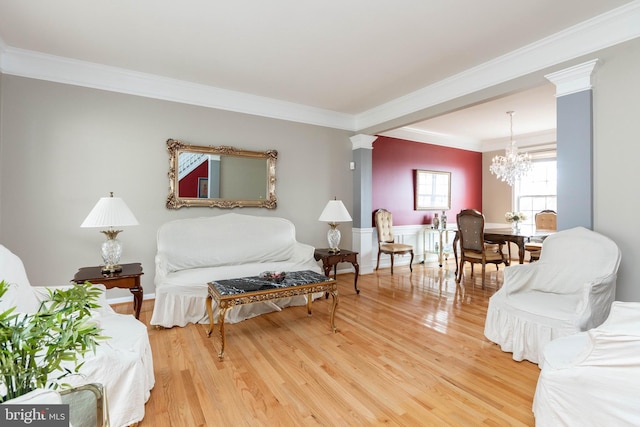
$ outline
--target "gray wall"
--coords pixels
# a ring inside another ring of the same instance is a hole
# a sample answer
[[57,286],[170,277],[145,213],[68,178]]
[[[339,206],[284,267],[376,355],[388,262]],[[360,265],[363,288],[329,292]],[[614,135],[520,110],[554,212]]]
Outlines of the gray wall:
[[[348,210],[352,211],[352,173],[348,167],[352,150],[348,132],[326,128],[223,111],[7,75],[3,75],[0,86],[2,91],[0,125],[0,242],[23,258],[31,283],[37,285],[68,283],[80,266],[98,265],[101,261],[99,247],[104,237],[97,229],[84,229],[79,226],[99,198],[113,192],[124,199],[136,216],[141,225],[127,228],[118,236],[123,244],[122,262],[142,262],[145,273],[142,283],[146,293],[153,293],[154,263],[157,229],[164,222],[180,218],[219,215],[231,211],[214,208],[184,208],[170,211],[164,207],[168,191],[168,154],[165,141],[172,138],[199,145],[228,145],[251,150],[275,149],[279,153],[276,168],[278,207],[274,210],[251,208],[233,209],[238,213],[289,218],[296,225],[298,241],[325,248],[327,225],[317,220],[326,203],[335,196],[344,201]],[[343,225],[343,248],[351,247],[351,223]],[[110,298],[130,295],[126,289],[109,291]]]
[[625,301],[640,301],[640,229],[640,193],[639,188],[640,176],[640,39],[619,47],[617,54],[603,60],[595,69],[593,82],[594,116],[594,229],[612,238],[621,247],[622,259],[618,276],[617,299]]

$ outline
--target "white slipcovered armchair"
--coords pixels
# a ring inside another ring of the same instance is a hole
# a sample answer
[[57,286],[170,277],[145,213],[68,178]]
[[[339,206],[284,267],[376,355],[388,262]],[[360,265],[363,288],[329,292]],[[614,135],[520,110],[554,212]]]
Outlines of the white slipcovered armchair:
[[544,242],[540,262],[516,265],[505,268],[503,286],[490,298],[484,332],[488,339],[500,345],[503,351],[513,353],[513,359],[519,361],[526,359],[537,364],[541,359],[545,345],[554,339],[580,332],[599,326],[606,319],[615,296],[616,276],[621,257],[618,246],[610,239],[600,234],[582,227],[577,227],[550,235]]
[[[101,308],[94,311],[92,316],[102,330],[101,334],[110,338],[99,342],[95,353],[89,352],[78,360],[85,361],[78,374],[65,377],[64,382],[74,386],[79,386],[91,383],[97,383],[103,386],[107,397],[111,427],[127,426],[143,420],[145,410],[144,406],[150,395],[150,391],[155,382],[151,349],[146,326],[131,315],[118,314],[108,305],[103,292],[99,301]],[[17,312],[32,313],[37,311],[41,300],[48,295],[45,287],[31,287],[22,260],[1,244],[0,246],[0,280],[4,280],[11,285],[8,291],[0,300],[0,312],[16,307]],[[62,288],[75,285],[66,285],[48,288]],[[67,365],[62,364],[73,370],[73,364]]]
[[542,369],[538,381],[533,406],[537,426],[640,426],[640,302],[621,302],[615,301],[612,306],[610,315],[602,325],[588,331],[557,339],[546,346],[540,365]]

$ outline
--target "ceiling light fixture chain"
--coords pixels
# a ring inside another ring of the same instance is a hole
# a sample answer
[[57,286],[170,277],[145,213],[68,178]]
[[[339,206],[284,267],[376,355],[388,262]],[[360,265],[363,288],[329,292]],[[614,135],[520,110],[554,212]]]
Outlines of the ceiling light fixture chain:
[[492,159],[492,163],[490,167],[490,172],[498,178],[512,186],[517,180],[530,171],[532,167],[530,153],[519,153],[517,145],[513,138],[513,119],[514,111],[508,111],[507,113],[510,117],[510,142],[507,146],[504,156],[496,156]]

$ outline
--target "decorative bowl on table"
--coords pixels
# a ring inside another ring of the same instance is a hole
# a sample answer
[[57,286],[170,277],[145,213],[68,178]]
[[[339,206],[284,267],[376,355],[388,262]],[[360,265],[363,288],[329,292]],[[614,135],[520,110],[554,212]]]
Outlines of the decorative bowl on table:
[[272,281],[276,283],[280,283],[284,280],[286,276],[286,272],[282,271],[266,271],[261,273],[260,272],[259,278],[267,280]]

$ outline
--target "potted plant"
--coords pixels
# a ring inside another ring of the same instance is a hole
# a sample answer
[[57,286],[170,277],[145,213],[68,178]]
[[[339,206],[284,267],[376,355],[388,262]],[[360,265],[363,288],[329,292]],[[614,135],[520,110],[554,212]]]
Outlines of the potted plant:
[[[35,313],[17,313],[14,307],[0,313],[0,403],[20,396],[38,388],[56,388],[66,385],[62,382],[66,376],[78,373],[83,363],[78,359],[89,351],[94,351],[100,340],[106,338],[100,335],[101,329],[92,317],[91,310],[100,306],[96,303],[101,290],[88,282],[84,284],[53,290],[47,289],[48,294]],[[0,284],[0,300],[5,295],[10,285],[3,280]],[[73,369],[63,365],[63,362],[72,362]]]

